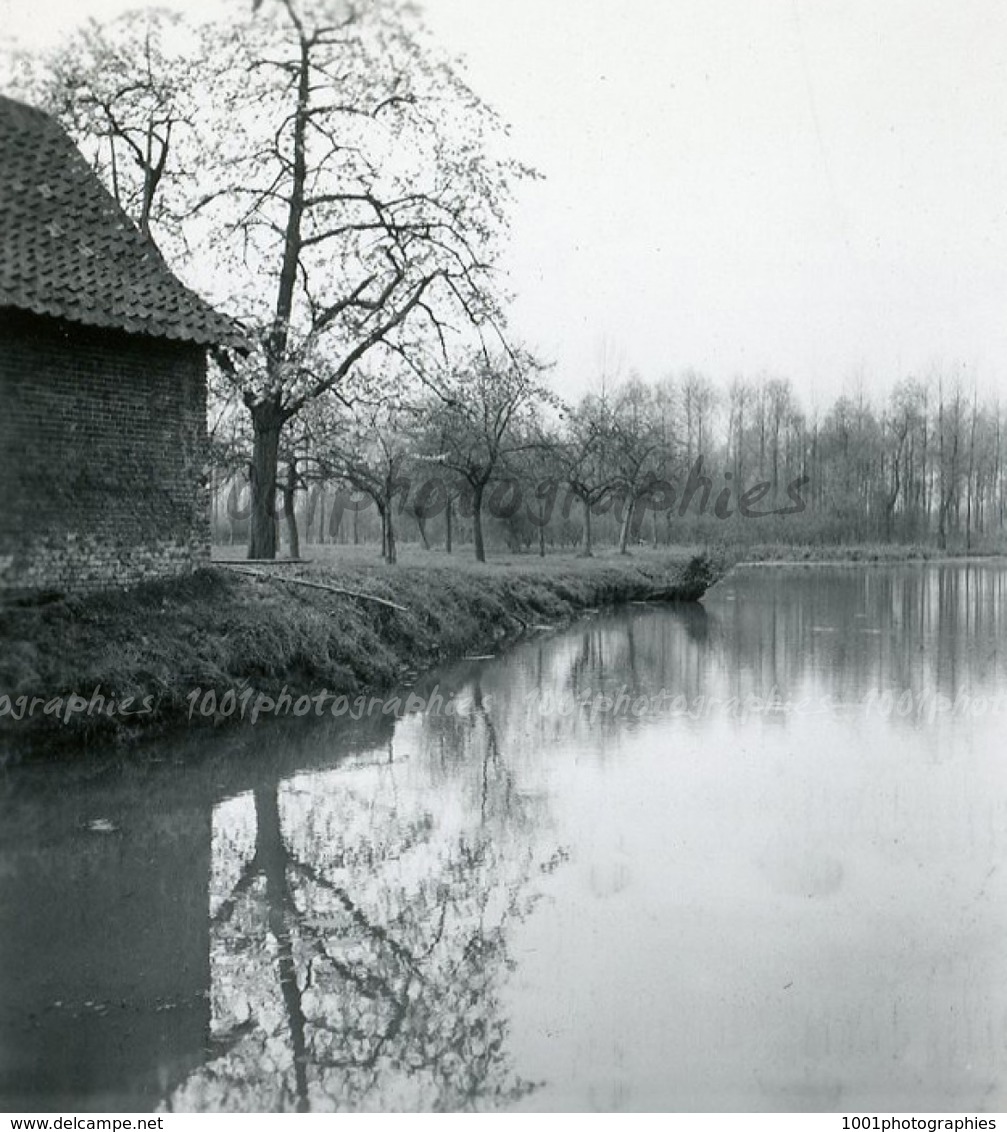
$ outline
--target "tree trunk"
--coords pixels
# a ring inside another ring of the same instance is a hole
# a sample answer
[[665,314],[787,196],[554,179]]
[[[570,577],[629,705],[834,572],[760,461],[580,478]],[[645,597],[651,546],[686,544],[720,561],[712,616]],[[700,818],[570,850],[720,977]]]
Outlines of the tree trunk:
[[581,556],[586,557],[593,557],[591,519],[591,503],[586,496],[583,501],[584,520],[583,525],[583,534],[581,552]]
[[283,490],[283,511],[287,529],[289,550],[289,558],[294,559],[300,559],[299,535],[295,511],[297,478],[296,467],[296,462],[292,460],[288,463],[286,480]]
[[319,544],[324,545],[326,538],[326,530],[328,521],[327,506],[327,501],[325,485],[320,484],[318,494],[319,519],[318,530],[318,540]]
[[472,516],[474,548],[476,561],[482,563],[486,562],[482,523],[482,501],[484,485],[478,485],[473,488],[473,512]]
[[422,544],[424,550],[429,550],[430,546],[425,527],[426,518],[417,515],[416,520],[419,533],[421,538]]
[[256,828],[256,859],[264,875],[268,925],[276,946],[276,963],[289,1033],[294,1071],[296,1106],[298,1112],[308,1112],[308,1097],[306,1023],[294,954],[293,933],[288,911],[296,906],[288,879],[288,853],[283,839],[276,788],[255,790]]
[[967,484],[966,540],[966,553],[971,551],[971,537],[973,506],[973,475],[975,464],[975,440],[977,420],[977,395],[975,389],[974,391],[969,449],[969,458]]
[[452,552],[452,499],[448,497],[445,513],[445,551],[449,556]]
[[546,557],[545,525],[544,516],[540,516],[539,531],[539,555],[542,559]]
[[259,404],[252,410],[253,432],[253,451],[250,472],[251,503],[250,534],[248,557],[252,559],[274,559],[276,555],[276,503],[278,452],[282,420],[278,407],[274,403]]
[[306,543],[310,544],[312,540],[316,514],[319,508],[318,491],[318,484],[306,490],[304,517]]
[[947,549],[947,517],[950,506],[950,496],[945,497],[942,489],[941,498],[939,502],[938,519],[938,546],[942,551]]
[[620,527],[619,552],[622,555],[628,555],[628,541],[636,506],[636,499],[631,496],[625,508]]
[[390,500],[385,516],[385,562],[391,565],[397,563],[397,552],[394,525],[394,520],[393,507]]

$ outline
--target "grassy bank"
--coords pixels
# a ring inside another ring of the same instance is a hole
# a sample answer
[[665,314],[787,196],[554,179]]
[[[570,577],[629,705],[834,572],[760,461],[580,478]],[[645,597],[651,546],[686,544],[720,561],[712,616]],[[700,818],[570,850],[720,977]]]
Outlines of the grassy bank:
[[[181,723],[189,715],[193,690],[212,691],[219,703],[227,691],[313,696],[323,689],[335,695],[386,688],[408,674],[457,656],[489,649],[505,638],[571,618],[589,608],[642,598],[682,580],[690,555],[685,550],[628,557],[511,559],[480,566],[431,554],[388,568],[353,555],[272,569],[288,581],[250,576],[222,564],[188,577],[99,595],[72,597],[42,605],[0,607],[0,744],[8,754],[85,741],[124,740]],[[402,608],[288,582],[294,577],[380,598]],[[66,722],[71,695],[80,697]],[[110,719],[107,706],[114,701],[118,707]]]

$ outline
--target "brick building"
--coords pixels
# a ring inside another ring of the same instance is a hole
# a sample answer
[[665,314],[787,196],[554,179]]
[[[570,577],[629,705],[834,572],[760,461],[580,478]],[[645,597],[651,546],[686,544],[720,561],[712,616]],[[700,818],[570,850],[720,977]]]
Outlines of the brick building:
[[208,491],[206,481],[206,351],[212,345],[242,346],[240,328],[214,311],[170,272],[154,246],[129,220],[58,124],[43,112],[0,96],[0,486],[0,593],[87,590],[188,571],[209,557]]

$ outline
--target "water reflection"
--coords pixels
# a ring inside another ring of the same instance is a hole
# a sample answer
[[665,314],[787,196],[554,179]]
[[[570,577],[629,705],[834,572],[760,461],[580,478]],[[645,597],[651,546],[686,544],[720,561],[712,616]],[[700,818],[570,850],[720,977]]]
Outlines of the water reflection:
[[[536,857],[535,800],[518,795],[490,733],[465,736],[451,749],[451,762],[476,773],[453,774],[434,763],[421,783],[392,756],[380,772],[343,770],[260,789],[218,807],[214,821],[214,871],[211,883],[213,1039],[227,1050],[171,1097],[171,1106],[189,1109],[370,1109],[383,1107],[442,1110],[509,1106],[534,1086],[514,1074],[507,1045],[508,1023],[500,1008],[500,984],[509,971],[509,930],[534,904],[533,876],[549,870],[555,861]],[[394,745],[408,761],[411,736],[404,726]]]
[[767,726],[784,726],[796,717],[833,717],[837,711],[866,726],[888,724],[944,734],[958,721],[1007,713],[1007,684],[1001,646],[1007,632],[1007,573],[1000,564],[867,570],[844,568],[750,570],[721,584],[702,606],[658,609],[640,606],[587,622],[557,638],[520,649],[484,677],[483,684],[507,730],[534,734],[534,745],[577,742],[603,756],[628,733],[645,726],[667,729],[670,720],[702,728],[732,719],[743,732],[756,714]]
[[961,692],[978,693],[981,688],[1003,683],[1004,667],[998,652],[1007,620],[1007,575],[1001,565],[946,565],[857,570],[839,567],[802,570],[767,571],[758,575],[759,601],[746,600],[749,578],[733,583],[715,600],[723,650],[728,656],[733,690],[745,691],[778,686],[792,690],[809,686],[845,703],[861,701],[872,691],[910,692],[915,698],[930,690],[955,698]]
[[211,807],[209,801],[165,791],[156,807],[139,801],[127,781],[89,784],[71,771],[66,790],[55,774],[33,775],[31,783],[5,781],[0,869],[0,1107],[16,1110],[147,1109],[204,1060],[209,1021],[210,947],[206,902],[211,865]]
[[629,608],[531,639],[495,661],[456,664],[409,689],[431,705],[427,711],[188,736],[132,759],[9,771],[0,798],[0,1098],[12,1108],[236,1110],[587,1108],[732,1109],[993,1109],[1007,1101],[1001,1063],[1007,1036],[1006,776],[1000,761],[1007,570],[993,565],[748,571],[716,588],[702,608]]

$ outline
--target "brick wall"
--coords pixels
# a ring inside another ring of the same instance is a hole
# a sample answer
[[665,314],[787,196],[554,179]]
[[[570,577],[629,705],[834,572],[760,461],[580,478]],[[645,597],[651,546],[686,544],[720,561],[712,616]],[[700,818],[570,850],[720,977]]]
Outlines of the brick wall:
[[82,327],[44,318],[0,311],[0,593],[32,590],[85,591],[186,572],[209,559],[208,492],[205,473],[206,441],[205,352],[201,347]]

